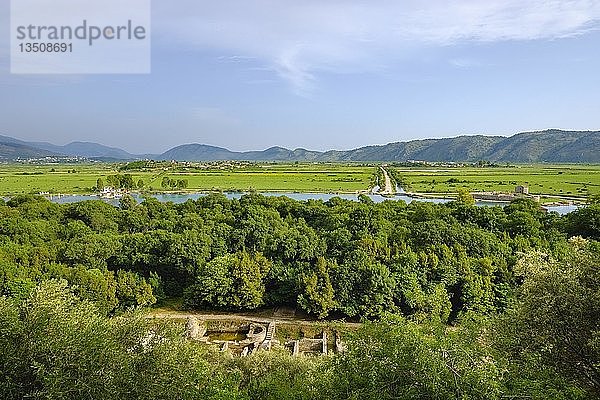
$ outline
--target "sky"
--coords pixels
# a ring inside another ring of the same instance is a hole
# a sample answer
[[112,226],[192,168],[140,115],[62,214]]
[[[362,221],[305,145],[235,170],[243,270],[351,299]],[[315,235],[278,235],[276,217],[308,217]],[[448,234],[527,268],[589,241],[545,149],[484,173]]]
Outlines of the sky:
[[72,141],[91,141],[118,147],[134,153],[158,153],[183,143],[200,143],[226,147],[232,150],[259,150],[274,146],[320,150],[342,149],[422,138],[448,137],[466,134],[511,135],[522,131],[554,129],[600,130],[600,0],[402,0],[256,0],[250,1],[152,0],[152,53],[150,74],[91,75],[19,75],[10,73],[10,26],[9,0],[0,0],[0,133],[21,139],[65,144]]

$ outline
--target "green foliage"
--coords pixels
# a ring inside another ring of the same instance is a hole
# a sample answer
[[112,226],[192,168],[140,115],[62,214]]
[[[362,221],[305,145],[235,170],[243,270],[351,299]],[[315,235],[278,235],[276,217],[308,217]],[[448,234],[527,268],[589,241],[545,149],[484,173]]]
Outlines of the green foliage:
[[572,235],[578,235],[596,240],[600,240],[600,203],[594,203],[570,213],[567,217],[567,231]]
[[254,356],[236,359],[233,364],[242,371],[241,387],[248,395],[249,399],[279,400],[281,399],[302,400],[324,399],[325,394],[322,390],[325,386],[327,373],[324,369],[321,360],[307,357],[292,357],[288,351],[275,351],[269,352],[260,352]]
[[108,176],[107,180],[108,186],[118,189],[135,189],[136,187],[133,177],[129,174],[119,174],[113,175]]
[[138,275],[132,272],[119,270],[116,275],[116,292],[122,307],[139,306],[145,306],[154,304],[157,300],[153,295],[151,285]]
[[467,205],[474,205],[475,201],[472,195],[468,189],[464,188],[458,188],[457,191],[457,202]]
[[[32,285],[50,276],[107,290],[103,295],[97,289],[81,291],[83,297],[99,299],[101,309],[110,312],[132,305],[150,304],[153,298],[186,294],[185,303],[190,308],[253,309],[262,306],[291,305],[322,318],[334,314],[357,318],[377,318],[385,311],[398,311],[416,320],[455,321],[469,310],[490,315],[507,308],[517,283],[512,270],[518,252],[536,250],[561,253],[566,246],[566,233],[588,231],[573,222],[574,216],[562,217],[544,214],[536,203],[519,199],[503,209],[498,207],[481,208],[458,202],[444,204],[389,202],[363,203],[341,200],[298,202],[286,198],[266,197],[254,194],[231,201],[221,195],[211,195],[181,204],[165,204],[150,198],[139,204],[131,197],[124,195],[118,208],[97,200],[59,206],[35,195],[15,197],[0,208],[0,258],[7,262],[3,292],[19,297],[27,294]],[[140,278],[126,278],[135,287],[132,294],[123,289],[113,292],[119,271],[131,271]],[[161,292],[150,294],[146,285],[151,276],[154,283],[150,287]],[[105,283],[96,282],[102,275]]]
[[515,359],[524,363],[531,359],[538,360],[543,365],[552,367],[563,376],[578,382],[593,393],[595,398],[600,395],[600,247],[597,242],[589,243],[579,237],[572,240],[572,250],[562,259],[557,260],[540,253],[534,253],[524,257],[519,261],[517,272],[523,279],[523,283],[518,292],[518,301],[513,309],[504,317],[500,336],[507,341],[504,345],[513,352]]
[[[347,352],[319,359],[290,357],[286,352],[260,353],[245,359],[227,360],[185,339],[177,325],[147,320],[136,313],[107,318],[105,313],[115,308],[152,303],[164,285],[162,276],[151,270],[148,282],[132,271],[53,264],[36,271],[14,264],[15,259],[0,251],[1,293],[10,297],[0,297],[0,397],[8,399],[29,397],[48,398],[193,398],[390,399],[394,398],[477,399],[525,398],[540,399],[581,399],[597,397],[598,340],[600,307],[598,300],[600,249],[597,243],[574,237],[556,261],[545,255],[520,256],[515,272],[522,281],[507,313],[488,321],[480,316],[499,309],[496,302],[507,286],[499,281],[504,267],[492,257],[482,257],[480,251],[494,255],[494,248],[463,248],[463,244],[414,246],[418,253],[406,247],[403,253],[379,255],[376,244],[363,238],[342,264],[318,255],[313,263],[298,262],[288,271],[280,259],[273,265],[264,255],[243,250],[200,260],[191,271],[196,279],[186,292],[188,307],[253,308],[263,303],[274,270],[296,295],[300,305],[316,314],[345,309],[349,315],[381,317],[380,321],[366,323],[346,340]],[[169,236],[164,231],[156,234],[154,242],[143,242],[146,254],[128,253],[133,266],[141,263],[170,265],[177,258],[164,258],[163,251],[181,256],[179,268],[184,269],[195,256],[183,253],[180,240],[186,236]],[[458,308],[463,310],[453,327],[444,324]],[[87,256],[91,260],[104,258],[99,247]],[[396,306],[410,318],[385,313]],[[149,210],[149,214],[167,213],[168,207]],[[391,257],[390,268],[384,266],[379,257]],[[204,199],[214,209],[220,198]],[[118,263],[119,257],[112,254],[106,264]],[[419,220],[432,213],[418,211]],[[46,279],[64,277],[62,282]],[[94,233],[86,239],[94,243]],[[187,236],[194,244],[197,236]],[[71,229],[82,230],[77,223]]]
[[235,254],[230,254],[215,258],[200,270],[195,283],[186,291],[184,304],[188,307],[212,307],[230,309],[255,309],[263,305],[263,298],[265,291],[265,285],[264,280],[270,268],[270,262],[260,253],[249,253],[242,251]]
[[0,397],[7,400],[29,398],[62,399],[150,399],[230,399],[242,398],[237,388],[236,376],[215,365],[209,365],[207,354],[192,343],[186,341],[178,330],[169,324],[149,323],[143,316],[135,314],[111,319],[103,317],[91,303],[81,301],[68,290],[65,282],[47,281],[34,291],[28,299],[20,303],[0,297],[0,368],[2,375],[0,382]]
[[130,210],[134,209],[137,205],[138,204],[136,200],[131,196],[129,195],[125,195],[120,199],[119,203],[119,207],[124,210]]
[[436,399],[500,399],[503,392],[502,381],[503,363],[494,358],[489,348],[480,345],[477,339],[480,332],[465,327],[457,330],[449,330],[445,325],[431,324],[417,324],[398,317],[390,316],[378,324],[367,324],[354,334],[348,345],[348,351],[332,360],[332,392],[329,398],[336,399],[413,399],[417,398]]
[[162,179],[161,183],[161,187],[167,189],[186,189],[189,185],[189,183],[187,179],[173,179],[166,176]]
[[326,317],[331,310],[335,308],[336,304],[333,288],[329,274],[329,269],[337,267],[320,256],[317,260],[313,271],[304,274],[301,278],[302,289],[298,299],[298,303],[304,310],[317,315],[321,318]]

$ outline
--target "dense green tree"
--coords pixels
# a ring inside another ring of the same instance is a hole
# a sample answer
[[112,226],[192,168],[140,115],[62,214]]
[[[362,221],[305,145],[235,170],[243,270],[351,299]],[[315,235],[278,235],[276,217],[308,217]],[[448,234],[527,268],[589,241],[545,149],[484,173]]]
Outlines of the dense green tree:
[[136,200],[130,195],[124,195],[119,201],[119,207],[123,210],[131,210],[135,208],[138,204]]
[[540,358],[543,364],[554,367],[561,374],[581,383],[585,387],[596,397],[600,396],[600,283],[600,246],[596,243],[588,243],[581,238],[573,240],[573,251],[562,259],[556,260],[543,253],[534,253],[523,257],[518,264],[518,274],[523,277],[523,283],[518,292],[518,301],[515,306],[503,319],[502,330],[516,359]]
[[329,275],[329,270],[336,267],[322,257],[318,257],[313,268],[301,276],[300,281],[302,288],[301,292],[298,298],[298,304],[306,311],[317,315],[322,318],[327,316],[330,311],[335,308],[336,305],[334,292]]
[[263,297],[265,292],[265,279],[270,267],[270,263],[261,253],[248,253],[244,251],[231,254],[215,258],[200,270],[195,284],[186,291],[185,298],[185,303],[188,307],[205,306],[234,309],[256,309],[264,303]]
[[371,317],[381,315],[382,312],[394,310],[393,295],[394,280],[388,268],[371,258],[361,250],[351,254],[347,260],[332,271],[332,283],[340,311],[349,316]]
[[157,301],[153,294],[151,285],[138,275],[132,272],[119,270],[116,275],[116,289],[117,297],[120,299],[121,307],[136,306],[145,306],[154,304]]
[[500,399],[503,392],[502,381],[503,364],[494,358],[490,349],[480,345],[477,339],[479,331],[463,328],[454,332],[448,331],[443,324],[417,324],[395,316],[390,316],[376,324],[367,324],[356,333],[348,344],[348,351],[332,360],[333,368],[331,391],[328,398],[336,399]]
[[[506,309],[519,283],[512,270],[519,253],[536,249],[559,256],[566,253],[566,234],[588,233],[590,224],[574,223],[576,214],[565,217],[543,213],[537,203],[522,198],[505,207],[476,207],[460,202],[444,204],[386,201],[382,203],[357,202],[333,198],[326,202],[316,201],[298,202],[287,198],[269,197],[253,194],[230,200],[220,193],[180,204],[168,204],[149,197],[139,204],[126,195],[117,208],[98,200],[62,206],[36,196],[16,196],[0,209],[0,254],[12,268],[19,266],[21,272],[8,274],[6,288],[14,278],[13,293],[26,293],[33,283],[41,281],[49,265],[60,264],[65,267],[134,272],[144,279],[154,276],[155,286],[167,296],[179,296],[192,285],[197,290],[198,279],[205,279],[204,286],[210,287],[211,274],[202,272],[208,263],[226,257],[230,279],[247,284],[252,298],[191,302],[200,307],[233,307],[237,303],[254,308],[258,304],[298,306],[304,310],[322,316],[334,312],[353,317],[378,317],[383,310],[397,309],[408,316],[454,321],[467,311],[491,314]],[[257,279],[252,267],[235,269],[231,255],[262,253],[271,267]],[[315,267],[320,257],[327,260],[327,273]],[[112,180],[126,180],[125,175],[112,175]],[[451,305],[448,317],[448,300]]]
[[0,368],[2,375],[0,382],[0,397],[7,400],[29,398],[62,399],[174,399],[210,399],[241,398],[235,374],[229,374],[216,364],[210,365],[205,351],[184,339],[180,331],[170,324],[152,323],[137,314],[116,318],[106,318],[89,302],[81,301],[66,288],[66,283],[47,281],[35,290],[28,300],[20,303],[0,296]]
[[468,189],[464,188],[458,188],[457,191],[457,199],[456,201],[462,204],[468,205],[471,206],[475,204],[475,201],[472,195]]
[[68,219],[79,220],[83,222],[92,229],[97,232],[102,233],[112,231],[117,231],[118,225],[116,221],[118,213],[114,207],[100,200],[93,200],[71,204],[66,211],[66,216]]
[[327,394],[325,390],[328,376],[328,371],[323,368],[323,364],[320,360],[313,357],[292,357],[287,350],[266,352],[260,352],[251,357],[236,358],[233,364],[242,371],[241,388],[246,391],[250,399],[279,400],[283,399],[290,400],[305,400],[326,399]]
[[227,255],[225,256],[217,257],[205,265],[197,276],[195,284],[186,289],[184,296],[184,303],[186,307],[193,308],[199,308],[203,307],[212,308],[227,308],[231,306],[232,300],[233,279],[230,273],[230,267],[234,262],[234,255]]
[[585,207],[580,208],[572,213],[568,214],[566,224],[568,233],[574,236],[578,235],[596,240],[600,240],[600,203],[593,203]]

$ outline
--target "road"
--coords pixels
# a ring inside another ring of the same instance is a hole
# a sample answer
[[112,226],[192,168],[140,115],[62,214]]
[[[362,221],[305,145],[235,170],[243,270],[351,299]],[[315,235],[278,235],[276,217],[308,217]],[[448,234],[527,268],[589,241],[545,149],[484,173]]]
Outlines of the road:
[[380,189],[379,194],[382,195],[391,195],[395,194],[395,191],[392,185],[392,183],[391,178],[390,178],[388,173],[384,167],[381,167],[385,180],[385,188],[382,192]]

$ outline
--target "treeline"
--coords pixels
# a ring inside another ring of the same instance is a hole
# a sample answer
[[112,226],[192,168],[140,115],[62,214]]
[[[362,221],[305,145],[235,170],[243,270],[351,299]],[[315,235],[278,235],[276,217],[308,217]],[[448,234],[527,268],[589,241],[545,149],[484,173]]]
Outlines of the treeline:
[[176,179],[165,176],[161,181],[161,187],[163,188],[178,189],[185,189],[187,188],[189,183],[187,179]]
[[286,351],[261,352],[246,358],[232,358],[216,353],[208,347],[186,339],[181,325],[146,319],[139,313],[127,313],[119,317],[108,318],[91,302],[82,300],[62,281],[44,281],[31,291],[26,300],[0,297],[0,396],[7,400],[29,398],[52,399],[250,399],[255,400],[304,399],[309,400],[384,399],[538,399],[591,399],[600,396],[598,381],[600,299],[598,295],[600,251],[598,244],[578,239],[569,244],[562,260],[551,259],[547,254],[533,254],[520,260],[515,271],[521,282],[510,308],[502,314],[487,318],[471,313],[463,315],[459,325],[450,327],[435,321],[416,321],[386,313],[378,323],[366,323],[347,339],[345,352],[325,357],[291,357]]
[[[387,202],[375,204],[363,195],[358,202],[339,200],[298,202],[287,198],[248,195],[234,201],[216,194],[180,204],[162,203],[150,197],[140,204],[126,195],[118,208],[97,200],[61,205],[36,196],[19,196],[0,205],[0,397],[8,399],[33,398],[330,399],[469,399],[531,398],[536,399],[584,399],[600,397],[600,244],[600,205],[596,202],[566,216],[543,212],[536,203],[520,199],[505,207],[474,207],[465,200],[446,204]],[[186,340],[177,326],[149,321],[129,311],[132,306],[145,306],[170,296],[183,296],[187,308],[249,310],[265,306],[291,305],[319,317],[367,318],[379,322],[367,323],[348,340],[346,353],[317,359],[299,359],[275,352],[233,361]]]
[[129,197],[123,198],[118,208],[96,200],[60,206],[40,197],[24,196],[15,198],[0,206],[0,293],[23,299],[38,282],[51,278],[64,278],[76,287],[79,295],[102,303],[102,309],[112,312],[130,305],[148,305],[167,296],[183,296],[185,305],[190,308],[235,310],[284,305],[297,306],[308,313],[322,317],[375,318],[389,311],[421,319],[428,318],[451,323],[465,313],[493,314],[506,309],[519,282],[513,269],[524,253],[536,250],[559,257],[566,251],[568,238],[577,235],[595,239],[600,238],[600,205],[591,205],[563,218],[555,213],[544,213],[535,202],[520,199],[505,207],[476,207],[458,201],[444,205],[418,202],[410,203],[390,201],[374,205],[366,196],[358,202],[340,200],[298,202],[284,197],[243,196],[240,200],[229,200],[223,195],[214,194],[181,204],[162,203],[150,197],[140,204]]
[[129,190],[138,189],[143,189],[145,185],[144,181],[140,178],[136,184],[133,177],[131,174],[117,174],[115,175],[110,175],[106,177],[106,181],[102,178],[98,178],[96,184],[96,189],[101,191],[106,187],[110,187],[114,189],[125,189]]

